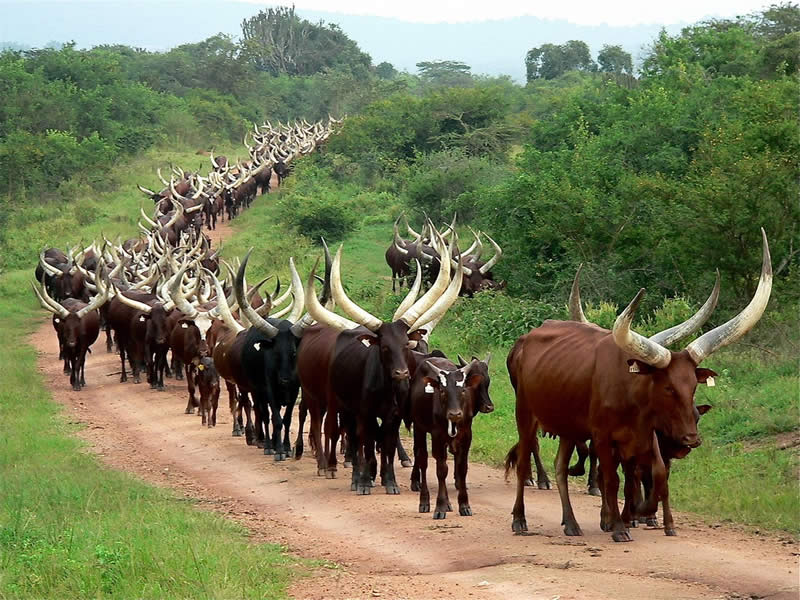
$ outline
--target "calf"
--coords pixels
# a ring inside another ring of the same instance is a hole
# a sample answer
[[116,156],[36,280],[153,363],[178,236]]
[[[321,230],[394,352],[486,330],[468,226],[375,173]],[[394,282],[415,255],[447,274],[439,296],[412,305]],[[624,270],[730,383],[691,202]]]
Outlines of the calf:
[[196,371],[197,369],[196,381],[200,394],[200,409],[202,417],[202,424],[206,425],[210,428],[216,426],[216,415],[220,393],[219,376],[217,372],[212,359],[205,355],[204,357],[197,359]]
[[430,512],[430,498],[426,477],[428,456],[427,449],[427,433],[431,434],[432,452],[437,464],[436,470],[439,486],[433,519],[444,519],[451,508],[446,487],[448,446],[454,455],[455,483],[458,490],[459,513],[463,516],[472,516],[472,511],[469,504],[466,481],[468,457],[472,436],[471,426],[474,415],[480,412],[491,413],[494,408],[488,393],[489,383],[488,356],[485,362],[474,358],[469,364],[462,359],[459,366],[444,358],[431,358],[422,363],[413,377],[405,420],[407,426],[412,420],[414,428],[414,446],[415,464],[412,473],[412,490],[420,491],[419,512]]

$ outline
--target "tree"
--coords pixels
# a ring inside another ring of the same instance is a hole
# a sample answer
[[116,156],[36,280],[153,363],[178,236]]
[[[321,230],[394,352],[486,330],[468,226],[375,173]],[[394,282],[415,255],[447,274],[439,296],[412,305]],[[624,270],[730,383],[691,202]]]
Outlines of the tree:
[[623,50],[621,46],[617,45],[604,45],[598,54],[597,61],[602,72],[615,73],[620,74],[624,73],[631,74],[633,69],[631,55]]
[[293,7],[279,7],[267,9],[242,22],[243,46],[244,53],[258,70],[267,71],[274,75],[310,75],[330,68],[347,66],[353,71],[365,71],[371,64],[371,58],[359,49],[355,42],[348,38],[337,25],[321,22],[314,24],[297,16]]
[[757,23],[756,28],[759,34],[768,39],[773,41],[794,33],[800,32],[800,6],[796,3],[787,2],[780,4],[774,4],[770,6],[759,15],[756,15]]
[[436,60],[416,63],[421,79],[425,82],[448,87],[469,85],[472,81],[471,70],[470,66],[460,61],[448,60]]
[[525,59],[528,82],[538,79],[554,79],[569,71],[575,70],[580,71],[595,71],[597,66],[591,58],[588,46],[585,42],[577,40],[571,40],[562,45],[546,44],[530,50],[527,54]]
[[380,63],[376,67],[376,73],[379,78],[384,79],[393,79],[398,73],[394,66],[390,63],[385,61]]

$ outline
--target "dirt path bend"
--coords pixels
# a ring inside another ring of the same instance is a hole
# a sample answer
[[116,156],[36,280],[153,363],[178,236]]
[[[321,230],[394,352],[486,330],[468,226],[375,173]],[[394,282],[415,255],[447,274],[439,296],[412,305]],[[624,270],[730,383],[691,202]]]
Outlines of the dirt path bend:
[[[575,488],[572,497],[585,537],[564,537],[560,524],[560,505],[557,492],[528,489],[526,496],[530,536],[512,536],[510,511],[514,500],[514,484],[505,482],[499,470],[472,463],[468,476],[473,517],[463,517],[451,512],[443,522],[417,512],[418,497],[408,487],[409,469],[397,469],[402,494],[388,497],[379,486],[371,496],[357,496],[349,490],[349,471],[340,469],[337,480],[318,478],[313,458],[278,463],[232,436],[226,399],[221,398],[217,428],[201,428],[199,416],[183,414],[187,396],[184,382],[169,381],[166,392],[151,391],[146,384],[119,383],[119,358],[98,344],[87,362],[85,389],[73,393],[61,371],[56,338],[48,321],[30,337],[38,353],[38,364],[56,400],[66,406],[74,420],[87,424],[84,435],[107,464],[134,473],[151,482],[173,487],[201,501],[202,505],[241,521],[260,539],[283,543],[300,556],[334,561],[340,567],[324,568],[313,578],[300,580],[291,591],[296,598],[414,598],[591,599],[798,598],[798,546],[790,539],[750,535],[725,527],[711,527],[677,514],[678,537],[665,537],[662,530],[633,529],[634,543],[615,544],[599,528],[599,500]],[[435,482],[435,469],[429,469],[429,483]],[[214,236],[215,241],[227,234],[226,228]]]

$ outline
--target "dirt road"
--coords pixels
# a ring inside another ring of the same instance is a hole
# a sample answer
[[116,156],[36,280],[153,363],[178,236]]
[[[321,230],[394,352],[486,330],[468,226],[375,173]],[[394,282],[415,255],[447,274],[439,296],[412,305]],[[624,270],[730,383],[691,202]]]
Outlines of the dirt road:
[[[798,598],[798,548],[790,539],[750,535],[725,527],[710,527],[682,514],[676,515],[679,537],[667,538],[661,530],[633,529],[634,543],[614,544],[599,528],[599,500],[574,489],[573,502],[586,537],[570,539],[561,533],[558,491],[528,490],[526,497],[531,535],[523,537],[510,533],[514,488],[498,470],[473,463],[468,476],[473,517],[462,517],[452,512],[443,522],[417,512],[418,496],[408,488],[409,469],[399,469],[400,496],[388,496],[377,486],[371,496],[357,496],[349,490],[349,471],[340,469],[338,480],[318,478],[313,458],[278,463],[231,435],[231,417],[226,412],[227,400],[221,398],[217,428],[203,428],[197,415],[185,415],[186,384],[169,380],[167,392],[152,391],[147,384],[118,383],[119,358],[97,343],[87,362],[85,390],[75,394],[62,374],[55,335],[48,320],[30,338],[39,353],[39,367],[57,401],[65,405],[74,420],[88,424],[83,434],[107,465],[135,473],[149,482],[170,486],[201,501],[199,506],[222,512],[244,523],[257,539],[283,543],[298,556],[331,560],[340,566],[319,569],[313,577],[298,581],[291,591],[295,598],[440,598],[565,599]],[[429,481],[435,480],[435,469],[428,471]],[[215,240],[228,234],[222,229]]]

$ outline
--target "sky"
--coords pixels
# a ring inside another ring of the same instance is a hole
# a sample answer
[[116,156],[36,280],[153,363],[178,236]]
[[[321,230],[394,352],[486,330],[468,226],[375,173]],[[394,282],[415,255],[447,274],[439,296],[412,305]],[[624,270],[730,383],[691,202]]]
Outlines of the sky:
[[[771,1],[745,0],[669,0],[665,1],[639,0],[563,0],[544,2],[532,0],[408,0],[400,1],[370,0],[291,0],[297,9],[315,10],[351,14],[391,17],[407,21],[431,23],[440,22],[458,22],[492,20],[526,15],[549,19],[562,19],[578,25],[602,25],[622,26],[694,22],[710,17],[728,18],[757,11],[768,5]],[[239,0],[264,7],[271,4],[258,0]]]

